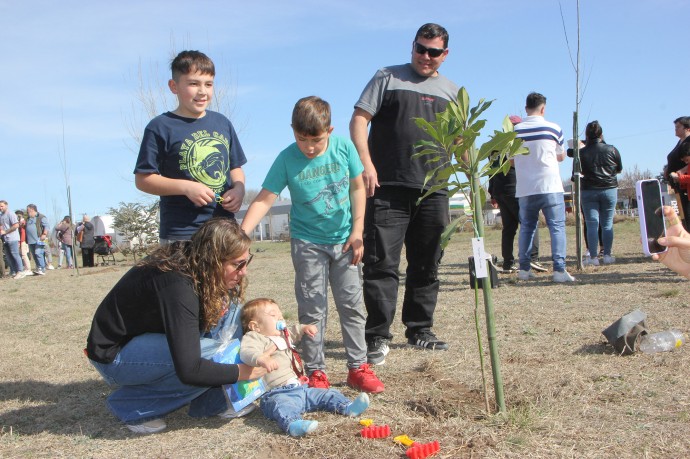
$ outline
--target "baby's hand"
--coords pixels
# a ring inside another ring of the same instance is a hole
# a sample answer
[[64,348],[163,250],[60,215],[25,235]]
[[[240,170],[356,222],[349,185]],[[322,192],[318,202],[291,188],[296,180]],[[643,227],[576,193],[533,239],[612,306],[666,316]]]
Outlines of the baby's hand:
[[302,331],[303,333],[311,338],[314,338],[318,331],[318,328],[314,325],[302,325]]
[[276,360],[269,356],[264,356],[266,357],[261,357],[257,360],[257,364],[266,369],[269,373],[274,370],[278,370],[278,364]]

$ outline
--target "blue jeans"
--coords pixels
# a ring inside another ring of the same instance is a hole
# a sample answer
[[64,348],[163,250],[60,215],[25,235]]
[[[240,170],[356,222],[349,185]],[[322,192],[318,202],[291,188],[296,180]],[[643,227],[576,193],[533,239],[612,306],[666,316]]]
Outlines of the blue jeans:
[[301,341],[302,357],[307,374],[317,370],[325,370],[324,341],[328,311],[328,289],[329,283],[339,317],[348,368],[357,368],[367,361],[366,356],[365,326],[366,322],[359,267],[352,264],[352,250],[342,253],[343,244],[328,245],[324,244],[316,244],[297,239],[291,239],[292,260],[295,271],[295,291],[298,308],[299,324],[317,324],[317,334],[312,338],[305,335]]
[[[109,385],[116,388],[107,399],[107,404],[112,413],[122,421],[131,424],[137,424],[153,419],[160,418],[188,404],[190,405],[188,414],[193,417],[206,417],[216,415],[228,409],[228,404],[222,387],[209,387],[193,386],[182,383],[177,376],[165,334],[147,333],[134,338],[122,348],[112,363],[106,364],[90,361]],[[221,323],[224,328],[220,331],[216,328],[212,333],[216,338],[208,334],[200,337],[201,357],[210,360],[223,343],[223,339],[238,338],[241,334],[239,307],[233,305]],[[223,331],[227,331],[227,336],[223,336]]]
[[61,242],[61,246],[64,251],[68,267],[73,267],[72,246]]
[[615,213],[615,207],[617,200],[617,188],[610,188],[608,189],[592,189],[582,190],[582,204],[584,215],[587,225],[587,232],[586,236],[591,255],[596,256],[596,248],[598,245],[598,228],[601,224],[604,255],[611,255],[613,240],[613,221]]
[[45,264],[45,245],[42,243],[36,243],[34,244],[28,244],[30,253],[36,264],[37,271],[45,272],[46,265]]
[[10,276],[13,276],[19,272],[23,271],[23,264],[19,250],[19,241],[4,241],[4,252],[6,257],[9,264],[10,272]]
[[553,265],[554,271],[565,272],[566,239],[565,226],[565,205],[562,193],[543,193],[519,198],[520,216],[519,250],[520,270],[530,271],[530,254],[532,250],[534,233],[537,229],[539,210],[543,212],[550,234]]
[[272,389],[263,395],[260,400],[260,407],[264,415],[269,419],[276,421],[281,429],[287,433],[290,422],[302,419],[302,412],[325,411],[344,414],[351,401],[338,390],[332,389],[309,388],[306,384],[283,386]]

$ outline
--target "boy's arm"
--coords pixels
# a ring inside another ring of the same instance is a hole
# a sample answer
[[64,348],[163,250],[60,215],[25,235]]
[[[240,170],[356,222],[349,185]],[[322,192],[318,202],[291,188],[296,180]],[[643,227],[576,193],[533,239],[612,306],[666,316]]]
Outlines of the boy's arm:
[[262,189],[250,205],[241,224],[241,229],[247,234],[254,230],[261,220],[272,206],[278,195],[262,187]]
[[222,207],[226,210],[233,213],[239,211],[242,205],[245,193],[245,175],[241,167],[238,167],[230,170],[230,180],[232,184],[232,188],[226,191],[223,195]]
[[135,173],[135,184],[138,189],[147,193],[161,196],[184,195],[197,207],[204,206],[214,201],[215,195],[213,191],[205,185],[201,183],[189,180],[181,179],[174,179],[155,174]]
[[343,248],[343,252],[347,252],[352,247],[352,264],[356,265],[362,260],[363,252],[363,239],[364,217],[366,202],[366,194],[363,177],[362,173],[350,181],[350,200],[352,219],[352,226],[350,234]]

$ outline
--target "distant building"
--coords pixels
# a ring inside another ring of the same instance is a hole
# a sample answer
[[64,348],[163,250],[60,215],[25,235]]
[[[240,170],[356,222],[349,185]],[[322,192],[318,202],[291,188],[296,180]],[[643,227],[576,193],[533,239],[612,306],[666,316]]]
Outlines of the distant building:
[[114,244],[120,247],[129,247],[129,241],[125,235],[114,228],[113,223],[113,217],[109,215],[104,215],[102,216],[94,216],[91,220],[91,222],[94,226],[94,236],[100,236],[109,235]]
[[[291,206],[291,201],[285,200],[276,202],[257,226],[249,235],[252,239],[260,241],[269,240],[289,240],[290,236],[289,224],[290,220],[289,217]],[[241,223],[246,213],[248,207],[245,203],[235,215],[236,219]]]

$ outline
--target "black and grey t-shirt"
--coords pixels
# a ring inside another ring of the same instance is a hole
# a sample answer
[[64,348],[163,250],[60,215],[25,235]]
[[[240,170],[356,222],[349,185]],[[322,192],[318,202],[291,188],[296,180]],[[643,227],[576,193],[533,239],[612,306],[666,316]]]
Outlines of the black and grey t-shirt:
[[418,141],[429,138],[415,123],[414,118],[423,118],[429,121],[435,120],[436,113],[445,110],[448,101],[456,100],[460,88],[444,76],[424,77],[418,74],[410,64],[381,68],[366,86],[355,106],[373,115],[368,141],[371,157],[377,172],[379,184],[421,188],[427,172],[434,166],[425,164],[426,158],[411,159],[411,155],[415,152],[414,146]]

